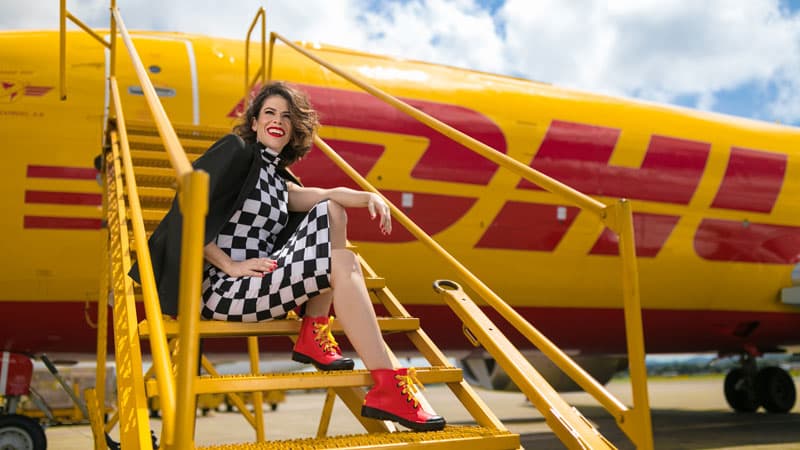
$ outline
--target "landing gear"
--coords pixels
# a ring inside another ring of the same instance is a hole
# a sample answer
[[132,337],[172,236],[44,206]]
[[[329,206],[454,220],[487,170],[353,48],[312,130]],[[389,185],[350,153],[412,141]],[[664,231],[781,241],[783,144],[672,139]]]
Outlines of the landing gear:
[[757,369],[755,358],[750,356],[744,356],[742,360],[742,367],[732,369],[725,377],[724,390],[726,400],[734,411],[750,413],[754,412],[762,405],[767,412],[774,413],[788,413],[794,406],[796,399],[796,392],[794,381],[789,373],[782,368],[773,366]]
[[45,450],[47,446],[46,436],[44,431],[38,422],[28,417],[16,414],[10,414],[6,415],[0,415],[0,448],[4,449],[27,450]]
[[757,373],[755,386],[757,395],[761,403],[765,410],[771,413],[788,413],[794,406],[796,399],[796,392],[794,382],[789,373],[779,367],[765,367]]
[[754,412],[758,409],[759,405],[754,386],[754,377],[749,375],[744,368],[733,368],[726,376],[724,382],[724,391],[726,400],[731,408],[738,412]]

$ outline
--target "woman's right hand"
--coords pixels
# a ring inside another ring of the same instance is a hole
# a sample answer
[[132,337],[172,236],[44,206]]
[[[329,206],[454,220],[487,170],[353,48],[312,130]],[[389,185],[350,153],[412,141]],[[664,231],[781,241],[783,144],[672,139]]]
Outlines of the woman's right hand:
[[243,261],[232,261],[223,271],[228,275],[232,277],[244,277],[248,276],[253,277],[264,277],[266,273],[274,271],[277,267],[277,261],[269,258],[253,258]]

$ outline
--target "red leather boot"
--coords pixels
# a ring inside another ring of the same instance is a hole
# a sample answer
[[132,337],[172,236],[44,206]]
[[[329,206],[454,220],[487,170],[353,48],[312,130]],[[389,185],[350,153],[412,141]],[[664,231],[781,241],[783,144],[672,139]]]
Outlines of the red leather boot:
[[295,361],[313,364],[318,370],[352,370],[354,366],[354,360],[342,356],[339,346],[331,332],[331,325],[333,317],[307,317],[303,317],[301,328],[291,357]]
[[415,431],[433,431],[443,429],[446,423],[443,417],[431,414],[421,408],[418,401],[413,394],[417,392],[416,384],[421,386],[415,375],[415,369],[402,368],[394,370],[390,369],[376,370],[370,371],[376,385],[367,393],[361,412],[362,416],[375,419],[395,421]]

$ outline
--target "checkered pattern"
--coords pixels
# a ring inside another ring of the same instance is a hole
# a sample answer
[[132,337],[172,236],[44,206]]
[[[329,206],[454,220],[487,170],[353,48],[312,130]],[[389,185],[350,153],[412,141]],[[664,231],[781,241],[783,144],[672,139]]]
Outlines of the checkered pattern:
[[330,244],[327,202],[323,201],[313,207],[284,246],[277,249],[273,248],[277,234],[284,228],[288,220],[288,193],[285,181],[276,174],[275,165],[278,161],[265,158],[268,163],[261,171],[259,183],[244,203],[240,211],[236,212],[217,237],[216,244],[236,261],[259,257],[268,257],[277,261],[277,269],[260,277],[231,277],[211,265],[207,268],[203,283],[203,317],[209,319],[243,322],[263,321],[283,316],[289,311],[330,287]]

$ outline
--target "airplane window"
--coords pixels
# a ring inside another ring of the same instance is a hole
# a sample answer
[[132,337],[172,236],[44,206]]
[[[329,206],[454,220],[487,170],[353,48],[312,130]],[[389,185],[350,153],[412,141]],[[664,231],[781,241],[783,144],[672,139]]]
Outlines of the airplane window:
[[154,74],[157,74],[161,72],[161,70],[160,66],[154,65],[152,65],[148,67],[149,71]]

